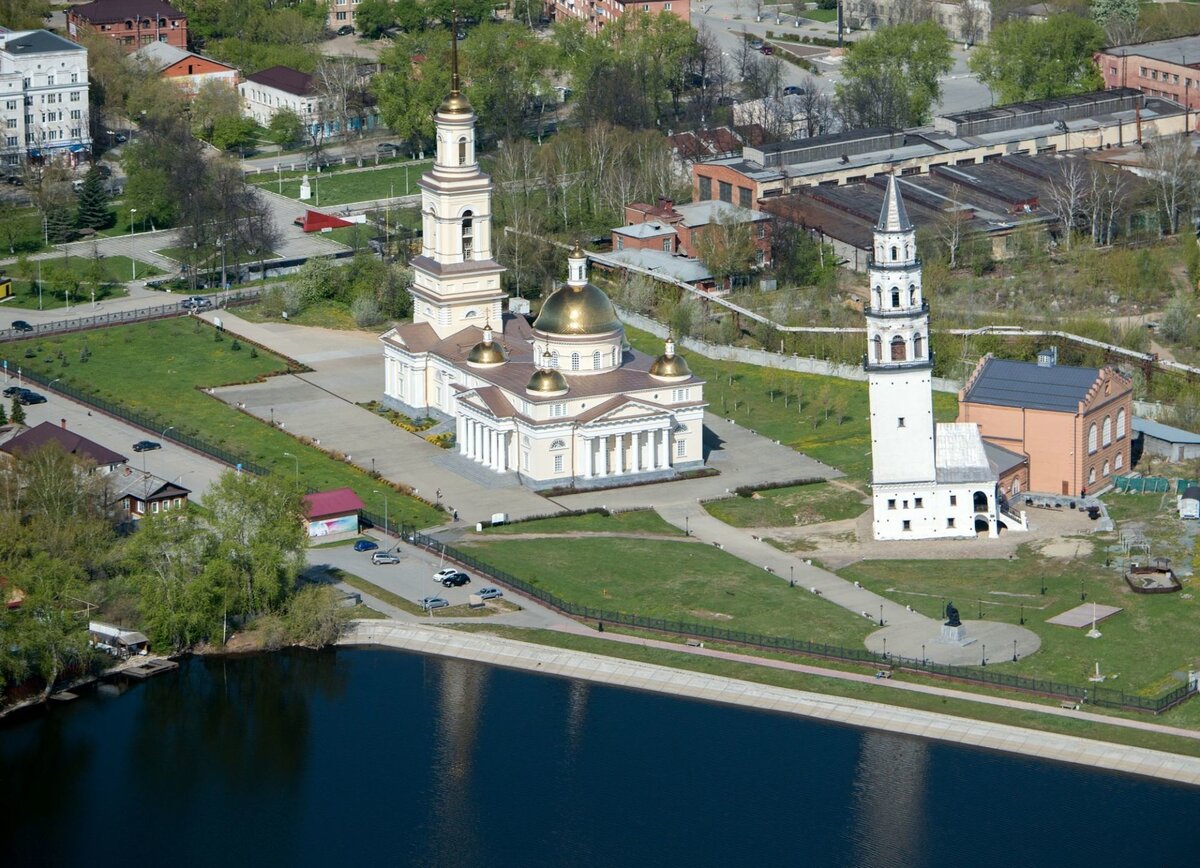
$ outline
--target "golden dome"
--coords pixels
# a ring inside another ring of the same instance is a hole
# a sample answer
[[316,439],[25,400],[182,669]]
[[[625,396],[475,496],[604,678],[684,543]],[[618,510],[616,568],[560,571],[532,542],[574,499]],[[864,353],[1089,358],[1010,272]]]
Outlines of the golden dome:
[[546,299],[532,327],[545,333],[561,335],[605,334],[622,328],[612,302],[602,290],[590,283],[580,286],[566,285],[557,290]]
[[473,109],[466,96],[457,90],[452,90],[450,94],[443,100],[438,109],[438,113],[445,114],[468,114],[472,113]]
[[503,364],[507,361],[503,348],[492,339],[492,333],[490,326],[485,329],[483,339],[472,347],[467,358],[468,364],[475,367],[491,367]]
[[648,372],[651,376],[659,379],[676,381],[688,378],[692,375],[689,367],[683,357],[675,354],[675,344],[673,338],[669,334],[666,342],[664,354],[658,357],[651,365]]
[[527,392],[547,396],[561,395],[567,392],[568,386],[564,376],[559,371],[551,369],[542,369],[534,373],[526,387]]

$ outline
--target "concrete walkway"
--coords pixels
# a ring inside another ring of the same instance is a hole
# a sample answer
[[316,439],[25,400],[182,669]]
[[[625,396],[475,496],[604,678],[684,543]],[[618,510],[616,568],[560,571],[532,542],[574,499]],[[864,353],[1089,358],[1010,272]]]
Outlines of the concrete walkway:
[[496,637],[391,621],[365,620],[355,622],[338,644],[390,647],[417,653],[473,660],[488,664],[714,702],[802,716],[1083,765],[1089,767],[1143,775],[1200,786],[1200,758],[979,721],[850,698],[832,697],[594,654],[547,647]]

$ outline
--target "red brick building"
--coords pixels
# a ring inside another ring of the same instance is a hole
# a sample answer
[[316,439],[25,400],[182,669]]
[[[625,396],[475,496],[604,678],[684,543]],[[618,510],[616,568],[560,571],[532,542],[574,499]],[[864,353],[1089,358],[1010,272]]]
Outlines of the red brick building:
[[672,199],[660,198],[657,204],[634,203],[626,206],[625,212],[626,225],[612,230],[613,251],[630,250],[656,250],[696,259],[697,239],[709,226],[721,220],[752,224],[751,231],[754,244],[758,251],[758,266],[770,267],[771,260],[772,221],[769,215],[749,208],[735,207],[719,201],[698,202],[676,206]]
[[669,13],[677,16],[685,22],[690,22],[690,0],[601,0],[549,0],[546,5],[553,18],[560,21],[572,18],[583,20],[592,33],[597,33],[610,22],[626,14],[638,11],[653,14]]
[[1200,34],[1172,39],[1107,48],[1093,55],[1108,89],[1126,87],[1139,90],[1148,96],[1156,96],[1170,99],[1191,110],[1200,110]]
[[187,17],[162,0],[94,0],[87,4],[70,7],[66,12],[68,35],[73,41],[80,42],[84,32],[96,33],[113,39],[128,53],[155,42],[161,42],[186,50],[188,43]]

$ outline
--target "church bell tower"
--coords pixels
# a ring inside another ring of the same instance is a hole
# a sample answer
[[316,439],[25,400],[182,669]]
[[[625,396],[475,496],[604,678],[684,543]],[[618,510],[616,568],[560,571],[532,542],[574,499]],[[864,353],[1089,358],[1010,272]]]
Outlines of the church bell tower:
[[915,230],[907,215],[897,176],[891,175],[888,182],[881,213],[875,229],[873,255],[869,265],[870,297],[865,313],[867,332],[867,350],[865,362],[869,385],[873,478],[874,484],[935,482],[935,425],[932,406],[932,354],[929,347],[929,311],[921,288],[921,266],[916,254]]

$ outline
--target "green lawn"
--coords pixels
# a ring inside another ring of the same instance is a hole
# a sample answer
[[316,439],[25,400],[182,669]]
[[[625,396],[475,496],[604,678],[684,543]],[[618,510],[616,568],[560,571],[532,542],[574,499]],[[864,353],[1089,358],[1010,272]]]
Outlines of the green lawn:
[[[90,310],[92,285],[91,278],[92,258],[72,256],[65,261],[59,258],[41,261],[41,299],[37,290],[38,262],[27,263],[21,276],[16,276],[16,268],[9,267],[13,278],[14,297],[4,304],[27,309],[54,309],[67,307],[67,292],[71,306],[79,308],[82,314]],[[101,275],[104,282],[97,288],[95,296],[96,301],[127,296],[124,284],[133,278],[133,262],[128,256],[103,256],[100,260]],[[154,276],[162,273],[159,269],[139,260],[136,265],[138,278]],[[64,267],[72,277],[64,280]]]
[[[356,322],[347,304],[343,302],[325,300],[308,305],[298,314],[290,315],[286,321],[290,324],[328,328],[354,330],[362,328]],[[268,309],[269,301],[261,301],[251,305],[239,306],[237,310],[238,316],[254,322],[284,322],[277,305]],[[387,322],[368,327],[365,330],[375,333],[381,333],[387,329]]]
[[[870,473],[870,444],[867,383],[714,360],[683,350],[693,373],[706,380],[705,395],[710,410],[841,470],[854,480],[866,481]],[[662,339],[626,326],[627,337],[635,348],[655,356],[662,353]],[[940,421],[951,421],[957,416],[957,396],[950,393],[933,392],[935,417]]]
[[[402,196],[418,192],[417,183],[423,173],[431,167],[432,161],[404,166],[391,166],[355,172],[347,171],[331,173],[309,173],[308,177],[313,189],[313,198],[306,203],[318,207],[385,199],[391,196]],[[260,179],[252,177],[250,181],[256,185],[294,199],[299,199],[301,179],[296,178],[279,180],[272,177],[264,176]]]
[[35,207],[6,207],[0,214],[0,257],[14,256],[23,253],[33,253],[43,249],[44,234],[42,217]]
[[[373,491],[385,487],[363,472],[245,414],[200,391],[204,387],[247,382],[287,370],[282,358],[262,350],[252,359],[248,344],[236,352],[228,336],[216,343],[213,328],[196,318],[180,318],[9,343],[5,351],[11,367],[19,366],[58,378],[67,384],[152,417],[159,430],[170,426],[281,473],[294,474],[297,466],[285,451],[298,457],[300,484],[319,490],[351,486],[373,512],[384,513],[383,496]],[[428,505],[398,493],[389,494],[390,518],[424,527],[436,522],[440,514]],[[78,360],[85,344],[91,355],[86,364]]]
[[814,21],[825,22],[831,22],[836,20],[837,16],[837,9],[807,9],[802,13],[800,17]]
[[497,526],[485,529],[484,534],[490,535],[503,534],[536,534],[609,533],[649,534],[683,536],[684,531],[665,521],[655,511],[647,509],[604,515],[596,512],[578,516],[554,517]]
[[863,620],[800,589],[710,545],[693,542],[624,538],[592,538],[468,541],[461,546],[480,559],[574,603],[621,612],[705,624],[727,629],[858,647],[870,628]]
[[868,508],[863,502],[864,494],[828,483],[765,490],[750,497],[734,497],[710,502],[703,505],[707,512],[722,521],[736,527],[789,527],[855,518]]
[[[1171,676],[1200,663],[1200,602],[1184,599],[1183,594],[1145,595],[1130,593],[1116,567],[1105,568],[1103,550],[1075,559],[1042,558],[1023,547],[1013,560],[949,560],[863,561],[840,570],[839,575],[931,616],[939,616],[945,599],[952,599],[964,619],[978,619],[981,609],[985,619],[1018,624],[1024,605],[1025,626],[1042,637],[1042,650],[1015,664],[1007,663],[1004,670],[1028,677],[1047,678],[1074,684],[1083,684],[1099,660],[1102,673],[1120,676],[1104,686],[1153,697],[1180,683]],[[1080,604],[1081,588],[1088,602],[1118,606],[1125,610],[1099,624],[1102,639],[1088,639],[1085,630],[1046,624],[1047,619]],[[1040,593],[1043,579],[1047,593]]]

